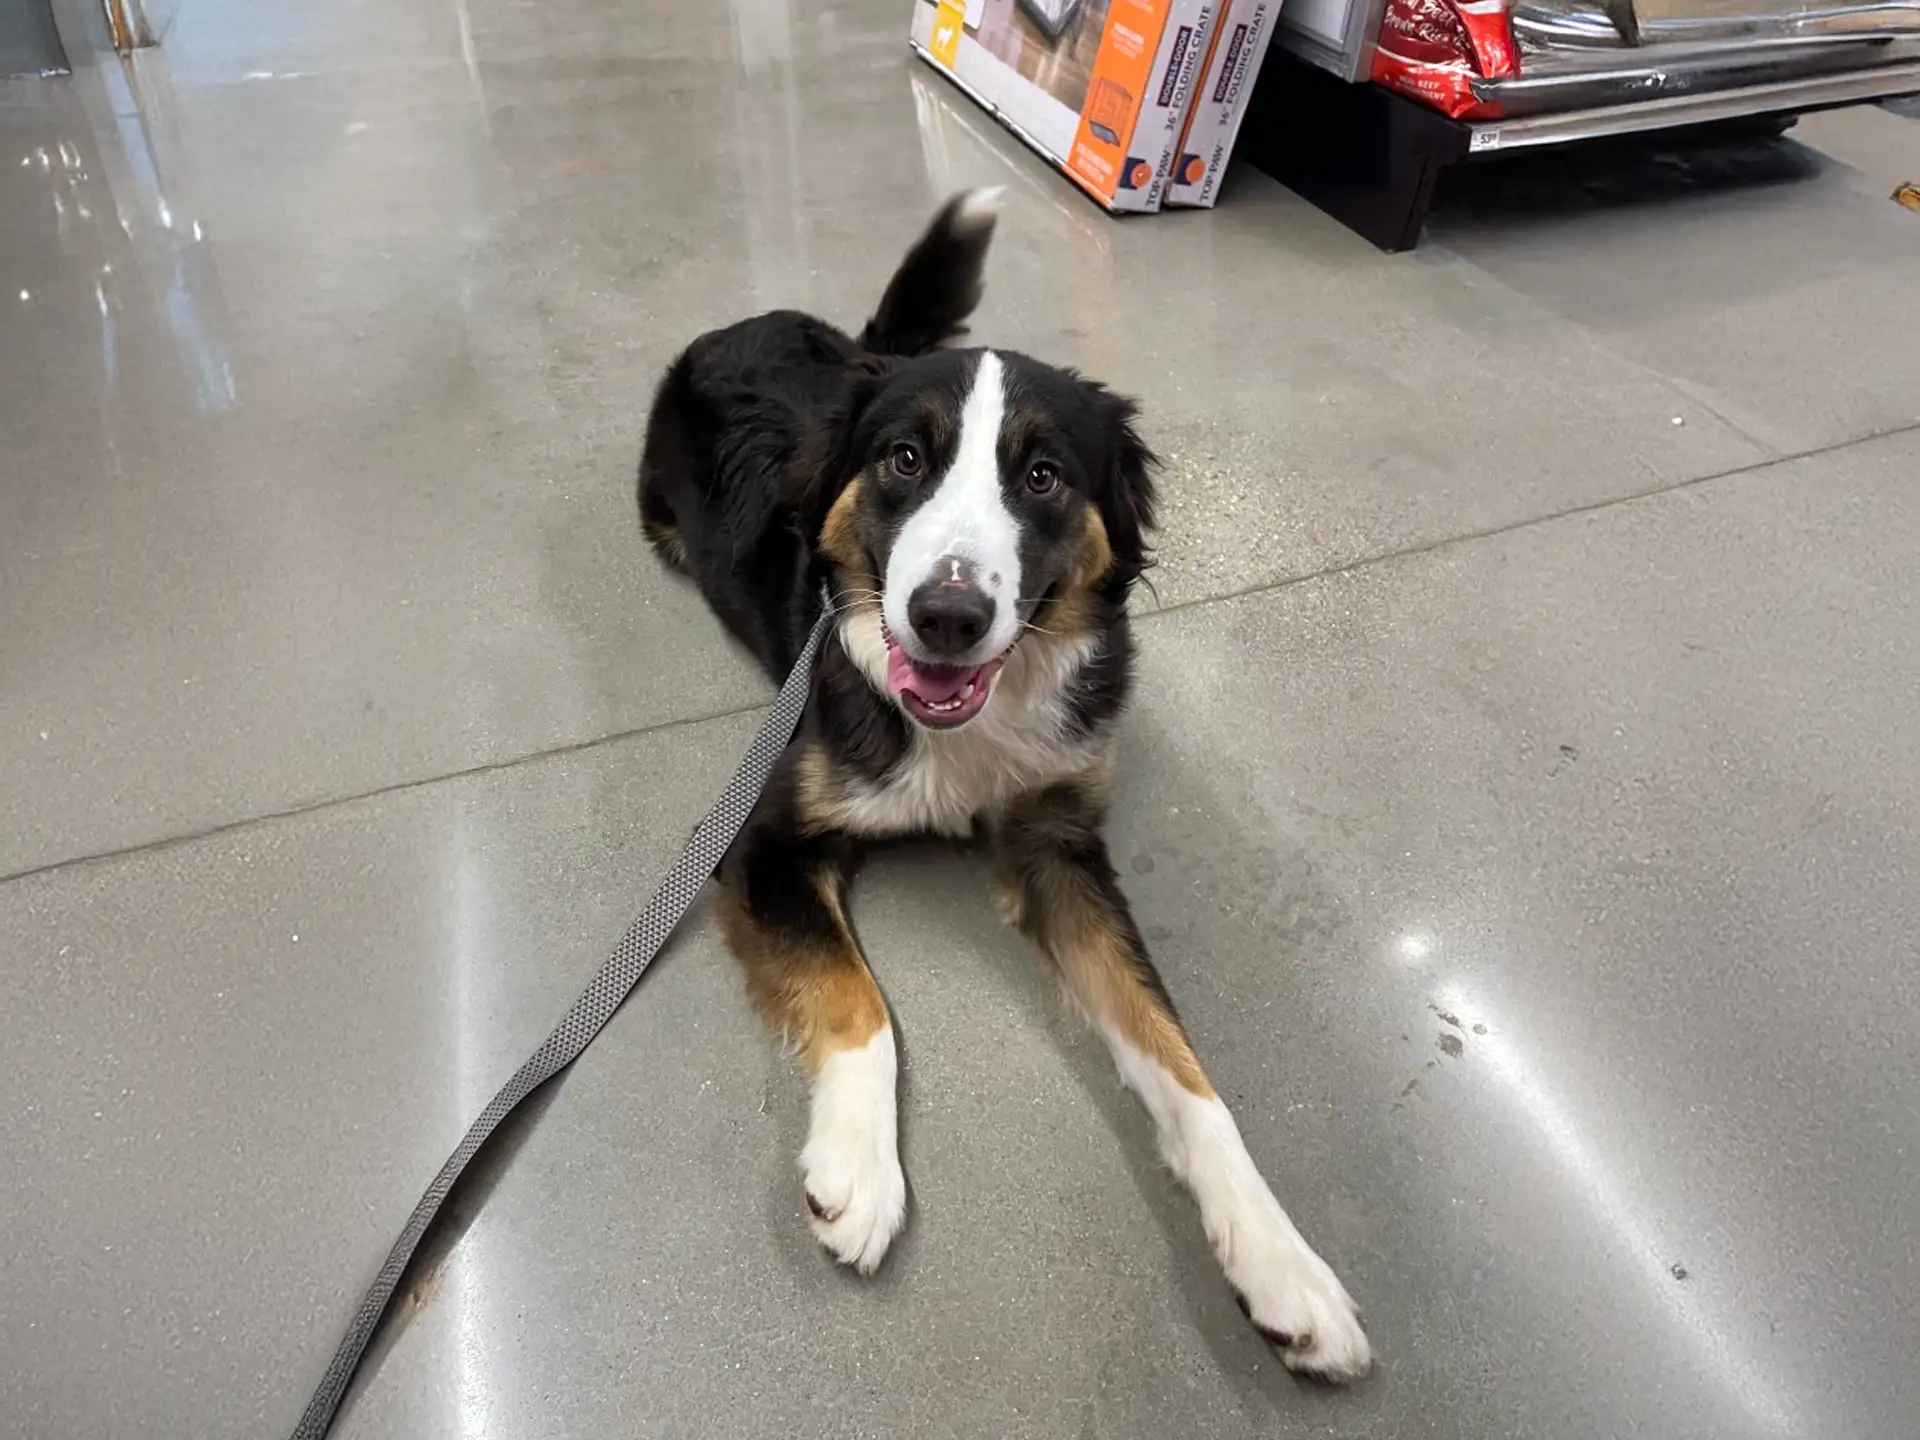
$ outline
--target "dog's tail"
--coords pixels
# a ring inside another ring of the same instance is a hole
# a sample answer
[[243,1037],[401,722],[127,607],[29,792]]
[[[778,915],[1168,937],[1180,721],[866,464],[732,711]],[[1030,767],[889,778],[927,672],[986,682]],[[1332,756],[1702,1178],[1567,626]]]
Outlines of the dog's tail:
[[1002,189],[995,187],[960,192],[946,203],[894,273],[875,312],[862,333],[861,342],[868,351],[883,355],[912,356],[926,352],[965,332],[965,322],[981,300],[985,259],[997,218]]

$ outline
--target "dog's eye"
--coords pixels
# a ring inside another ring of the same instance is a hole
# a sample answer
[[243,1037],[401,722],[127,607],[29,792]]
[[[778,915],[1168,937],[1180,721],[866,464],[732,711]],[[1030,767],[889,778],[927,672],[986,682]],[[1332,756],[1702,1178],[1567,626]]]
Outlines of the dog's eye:
[[1060,483],[1060,475],[1057,467],[1049,461],[1038,461],[1033,464],[1028,473],[1025,481],[1027,489],[1036,496],[1043,496],[1052,493]]
[[917,447],[908,443],[899,443],[892,447],[889,457],[890,468],[900,477],[910,479],[918,477],[923,470],[923,459]]

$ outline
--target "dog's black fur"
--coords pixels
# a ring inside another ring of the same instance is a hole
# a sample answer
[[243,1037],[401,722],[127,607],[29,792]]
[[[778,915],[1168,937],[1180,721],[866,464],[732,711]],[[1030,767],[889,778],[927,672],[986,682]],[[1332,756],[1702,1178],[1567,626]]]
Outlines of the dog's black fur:
[[[644,529],[664,560],[690,573],[715,613],[776,683],[784,680],[820,612],[823,594],[846,581],[819,543],[827,516],[849,481],[871,466],[913,402],[938,393],[957,409],[973,355],[937,348],[959,334],[981,295],[981,272],[993,228],[958,229],[962,195],[949,202],[903,262],[858,339],[815,317],[794,310],[767,313],[703,335],[672,363],[654,398],[639,475],[639,500]],[[1134,430],[1134,403],[1075,373],[1008,352],[997,352],[1014,371],[1028,404],[1049,417],[1076,463],[1072,477],[1098,511],[1113,555],[1085,622],[1100,633],[1102,643],[1070,682],[1068,722],[1090,736],[1119,716],[1128,701],[1134,650],[1125,601],[1151,560],[1146,539],[1154,517],[1153,455]],[[821,654],[804,739],[824,744],[866,777],[880,778],[907,750],[912,722],[865,681],[836,639]],[[1045,603],[1030,623],[1046,626]]]
[[857,339],[818,318],[796,311],[773,311],[700,336],[672,363],[654,398],[638,477],[642,524],[664,559],[690,572],[716,613],[776,681],[784,680],[817,616],[827,569],[816,547],[827,512],[852,471],[841,472],[858,421],[880,384],[904,360],[920,357],[959,335],[982,293],[981,273],[993,226],[959,228],[962,195],[948,203],[893,276],[876,311]]

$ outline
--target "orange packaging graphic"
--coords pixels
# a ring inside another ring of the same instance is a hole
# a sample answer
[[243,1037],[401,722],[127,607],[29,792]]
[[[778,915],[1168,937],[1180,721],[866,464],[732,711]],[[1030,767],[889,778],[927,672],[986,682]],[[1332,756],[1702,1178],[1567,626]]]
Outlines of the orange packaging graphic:
[[1096,74],[1091,86],[1089,98],[1082,117],[1089,131],[1108,146],[1117,147],[1123,143],[1120,131],[1130,126],[1136,106],[1135,97],[1114,80]]
[[1108,209],[1115,211],[1157,211],[1169,180],[1182,127],[1208,54],[1220,0],[915,0],[910,39],[917,52]]

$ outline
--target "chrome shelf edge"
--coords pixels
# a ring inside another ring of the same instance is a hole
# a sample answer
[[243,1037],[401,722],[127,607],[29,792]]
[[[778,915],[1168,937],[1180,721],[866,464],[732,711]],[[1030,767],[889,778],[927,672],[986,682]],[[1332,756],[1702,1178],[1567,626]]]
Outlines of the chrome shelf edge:
[[1481,154],[1734,119],[1750,115],[1867,101],[1920,91],[1920,59],[1901,63],[1712,92],[1683,95],[1561,113],[1470,124],[1468,153]]

